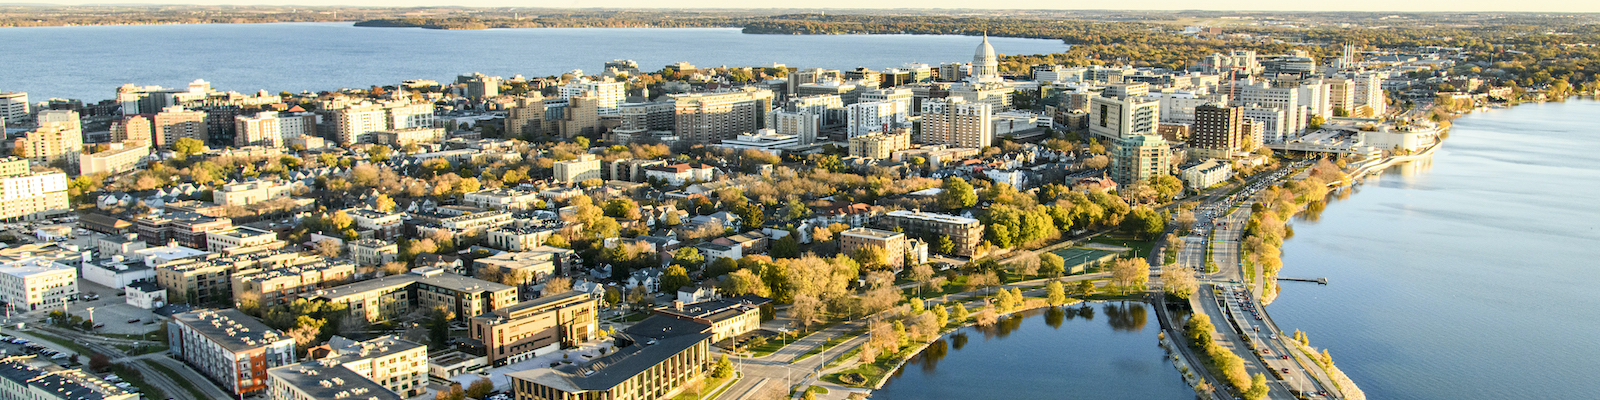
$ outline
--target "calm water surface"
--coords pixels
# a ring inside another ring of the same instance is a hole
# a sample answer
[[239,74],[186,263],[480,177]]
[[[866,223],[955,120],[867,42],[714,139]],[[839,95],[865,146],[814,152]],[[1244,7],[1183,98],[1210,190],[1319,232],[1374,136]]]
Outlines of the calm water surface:
[[1028,311],[1007,318],[992,328],[963,328],[934,343],[908,363],[881,389],[873,392],[873,399],[1189,399],[1196,398],[1157,343],[1160,328],[1153,310],[1141,302],[1091,304],[1087,307]]
[[1600,399],[1600,297],[1594,294],[1600,283],[1600,214],[1592,203],[1600,196],[1600,138],[1593,121],[1600,113],[1600,102],[1585,100],[1563,103],[1531,104],[1458,118],[1443,148],[1430,160],[1397,167],[1331,201],[1319,215],[1310,215],[1294,225],[1296,236],[1285,243],[1284,277],[1330,277],[1330,286],[1289,282],[1269,311],[1283,330],[1307,330],[1313,345],[1329,348],[1337,364],[1373,399]]
[[[615,59],[635,59],[642,70],[655,71],[668,64],[685,60],[700,67],[765,65],[776,62],[790,66],[840,69],[896,67],[908,62],[937,63],[971,60],[979,38],[964,36],[912,35],[745,35],[737,29],[570,28],[449,31],[414,28],[357,28],[348,23],[288,23],[280,24],[246,24],[0,28],[0,53],[6,58],[0,76],[0,91],[26,91],[34,101],[56,97],[95,101],[113,97],[115,88],[125,83],[180,87],[197,78],[211,81],[216,88],[241,92],[321,90],[396,84],[405,79],[452,81],[457,74],[476,72],[507,77],[519,74],[530,77],[557,75],[579,68],[592,75],[603,72],[603,63]],[[1064,51],[1067,47],[1058,40],[990,38],[992,45],[1002,54],[1045,54]]]

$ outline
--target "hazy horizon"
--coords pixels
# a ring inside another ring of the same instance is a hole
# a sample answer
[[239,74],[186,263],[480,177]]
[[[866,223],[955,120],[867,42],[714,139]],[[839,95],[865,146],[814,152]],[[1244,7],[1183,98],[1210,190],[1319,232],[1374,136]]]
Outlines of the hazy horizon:
[[[288,0],[274,4],[262,4],[257,0],[227,1],[180,1],[111,3],[103,2],[50,2],[0,3],[6,6],[139,6],[172,5],[229,6],[410,7],[449,7],[605,8],[696,9],[862,9],[891,10],[896,8],[970,10],[1024,10],[1173,11],[1193,10],[1212,11],[1271,12],[1531,12],[1600,13],[1600,2],[1552,1],[1547,0],[1515,3],[1518,9],[1506,9],[1511,3],[1480,0],[1427,0],[1397,3],[1392,1],[1364,0],[1306,3],[1306,8],[1286,9],[1284,3],[1277,1],[1251,0],[1225,3],[1203,3],[1169,0],[1152,0],[1134,3],[1119,3],[1120,8],[1087,8],[1059,7],[1059,2],[1035,0],[1025,0],[1008,3],[1004,6],[972,7],[970,2],[949,0],[901,0],[871,3],[837,0],[810,1],[810,8],[791,5],[776,5],[769,7],[753,7],[743,2],[728,0],[704,0],[683,4],[641,0],[613,0],[591,1],[570,0],[523,2],[508,0],[469,0],[445,4],[429,1],[399,0],[338,0],[338,4],[308,0]],[[1204,7],[1212,4],[1224,4],[1228,7]]]

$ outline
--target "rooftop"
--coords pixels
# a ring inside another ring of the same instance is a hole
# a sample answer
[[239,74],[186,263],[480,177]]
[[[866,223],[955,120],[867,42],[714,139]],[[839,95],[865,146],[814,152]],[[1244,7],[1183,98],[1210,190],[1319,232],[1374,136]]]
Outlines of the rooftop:
[[404,400],[401,396],[347,368],[340,366],[334,361],[319,360],[298,363],[270,369],[267,373],[271,379],[293,386],[312,398],[335,400]]
[[193,329],[200,334],[217,343],[226,349],[235,352],[257,348],[280,341],[292,341],[289,337],[236,309],[208,309],[176,314],[172,316],[174,320]]
[[21,277],[27,277],[37,275],[75,271],[74,267],[59,263],[47,258],[39,257],[31,257],[7,263],[0,264],[0,273]]
[[386,335],[371,340],[363,341],[357,341],[339,336],[335,336],[328,341],[328,345],[336,353],[330,359],[340,362],[351,362],[359,360],[378,358],[426,347],[426,345],[402,339],[394,335]]
[[944,214],[915,211],[899,210],[887,212],[887,216],[927,220],[931,220],[941,222],[961,224],[975,224],[980,222],[976,219]]
[[770,303],[771,299],[759,296],[749,295],[698,302],[683,305],[682,308],[672,307],[657,308],[656,313],[698,319],[708,319],[714,321],[740,314],[749,309]]
[[586,363],[566,365],[550,368],[540,368],[509,373],[507,376],[523,379],[568,392],[597,391],[607,390],[638,375],[664,361],[711,338],[714,334],[705,332],[710,326],[689,321],[678,321],[668,317],[653,316],[635,325],[657,326],[663,328],[654,332],[667,336],[659,337],[630,333],[634,328],[616,335],[620,343],[630,343],[610,354]]
[[904,236],[904,234],[899,232],[890,231],[867,228],[861,227],[860,227],[847,230],[840,233],[842,235],[856,236],[865,237],[882,240],[891,238],[897,236]]

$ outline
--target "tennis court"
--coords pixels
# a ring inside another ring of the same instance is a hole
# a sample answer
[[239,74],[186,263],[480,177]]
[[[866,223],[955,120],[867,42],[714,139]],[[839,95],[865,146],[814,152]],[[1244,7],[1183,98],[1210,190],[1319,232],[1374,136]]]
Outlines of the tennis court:
[[1063,258],[1067,274],[1077,274],[1082,273],[1088,269],[1101,264],[1110,262],[1117,257],[1117,253],[1108,251],[1099,250],[1077,247],[1066,247],[1051,252]]

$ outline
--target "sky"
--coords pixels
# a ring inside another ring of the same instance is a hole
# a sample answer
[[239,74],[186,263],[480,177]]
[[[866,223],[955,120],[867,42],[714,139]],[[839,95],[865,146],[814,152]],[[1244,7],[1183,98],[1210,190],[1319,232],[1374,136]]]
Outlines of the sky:
[[[1015,0],[1003,2],[976,2],[969,0],[882,0],[870,2],[855,0],[811,0],[802,5],[819,8],[861,8],[884,9],[900,7],[917,8],[971,8],[975,7],[998,9],[1099,9],[1094,7],[1113,6],[1117,9],[1148,10],[1194,10],[1339,11],[1512,11],[1535,12],[1600,12],[1600,0],[1541,0],[1519,1],[1459,0],[1377,0],[1305,1],[1293,3],[1279,0],[1239,0],[1226,2],[1185,0],[1148,0],[1110,3],[1070,2],[1058,0]],[[268,2],[257,0],[158,0],[138,3],[149,4],[272,5],[424,6],[525,7],[585,8],[592,7],[648,8],[724,8],[797,7],[800,3],[754,3],[744,0],[526,0],[290,0]],[[44,1],[56,4],[116,4],[125,2],[89,1],[70,1]]]

